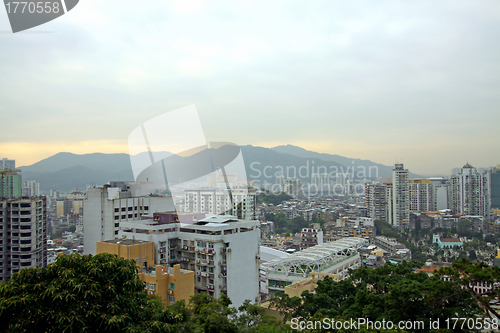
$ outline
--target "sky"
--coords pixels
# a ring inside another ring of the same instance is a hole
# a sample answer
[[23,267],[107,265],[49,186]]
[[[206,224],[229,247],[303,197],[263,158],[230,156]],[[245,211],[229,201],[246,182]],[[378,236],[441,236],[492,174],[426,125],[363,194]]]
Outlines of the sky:
[[290,144],[314,151],[370,160],[388,165],[400,160],[411,172],[427,175],[445,175],[468,162],[477,168],[500,164],[500,138],[500,2],[496,1],[191,1],[166,1],[82,0],[75,8],[58,19],[26,31],[12,34],[5,9],[0,8],[0,156],[15,159],[18,166],[28,165],[62,151],[80,154],[96,152],[111,153],[128,153],[128,136],[138,126],[166,112],[192,105],[196,106],[207,141],[223,141],[267,147]]

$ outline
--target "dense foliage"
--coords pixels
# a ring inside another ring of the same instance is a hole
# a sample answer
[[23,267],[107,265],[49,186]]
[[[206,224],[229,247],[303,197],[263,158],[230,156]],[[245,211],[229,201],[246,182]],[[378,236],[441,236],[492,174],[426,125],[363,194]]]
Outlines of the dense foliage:
[[320,224],[320,227],[324,225],[325,221],[323,218],[319,217],[314,213],[310,221],[306,221],[302,216],[298,216],[290,220],[286,218],[284,213],[281,212],[276,214],[266,214],[265,217],[267,221],[273,221],[275,224],[275,229],[277,234],[281,234],[284,233],[288,235],[293,234],[300,232],[304,228],[308,228],[311,224],[316,223]]
[[286,201],[293,199],[293,197],[289,195],[288,195],[284,192],[274,194],[262,193],[258,196],[258,201],[262,203],[277,205],[278,205]]
[[169,327],[165,320],[161,304],[150,299],[144,289],[144,284],[137,278],[137,267],[134,261],[121,259],[109,254],[82,256],[74,254],[67,256],[60,256],[55,263],[43,268],[26,268],[13,275],[11,280],[0,285],[0,331],[7,332],[167,332]]
[[137,275],[138,268],[133,260],[120,259],[116,255],[100,254],[95,256],[74,254],[69,256],[59,256],[55,263],[43,268],[26,268],[13,275],[11,280],[0,284],[0,332],[154,332],[197,332],[201,333],[218,332],[272,332],[279,333],[288,331],[285,325],[265,313],[264,309],[247,301],[238,309],[230,307],[231,301],[226,295],[217,300],[205,293],[194,295],[188,305],[183,301],[179,301],[164,309],[159,298],[148,295]]
[[462,259],[453,262],[452,267],[442,267],[436,272],[435,276],[438,278],[446,278],[451,280],[462,286],[462,291],[466,293],[476,302],[493,314],[496,318],[500,320],[500,315],[490,304],[497,301],[500,296],[500,289],[496,287],[492,288],[488,288],[483,292],[474,291],[474,286],[485,286],[483,285],[493,286],[500,281],[500,268],[495,266],[489,266],[481,262],[477,263],[473,263],[463,257]]
[[229,306],[231,303],[230,299],[224,295],[219,299],[214,298],[205,293],[193,295],[188,305],[183,301],[179,301],[175,303],[167,308],[170,312],[178,321],[175,326],[176,331],[180,333],[189,333],[193,332],[206,333],[217,333],[248,332],[246,333],[269,332],[282,333],[291,331],[287,327],[271,316],[266,314],[264,309],[257,305],[253,304],[248,300],[241,306],[237,309]]
[[347,320],[361,318],[366,318],[372,321],[390,320],[395,323],[402,321],[424,321],[425,327],[430,328],[429,321],[441,318],[452,318],[457,317],[470,318],[482,312],[476,301],[456,283],[445,281],[435,277],[430,277],[422,272],[416,273],[415,269],[422,265],[415,262],[404,262],[398,265],[389,264],[373,269],[362,267],[353,271],[350,277],[340,282],[335,282],[330,278],[318,281],[318,286],[315,293],[303,292],[302,298],[292,297],[282,294],[275,297],[272,302],[288,320],[292,318],[302,318],[306,320],[320,320],[324,318],[335,318],[339,320]]

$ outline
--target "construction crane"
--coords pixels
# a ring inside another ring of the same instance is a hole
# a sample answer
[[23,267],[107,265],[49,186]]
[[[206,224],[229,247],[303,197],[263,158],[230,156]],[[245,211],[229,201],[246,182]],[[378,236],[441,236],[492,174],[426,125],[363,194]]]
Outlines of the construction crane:
[[11,174],[16,175],[20,172],[22,171],[19,169],[3,169],[5,170],[0,170],[0,175],[7,175]]

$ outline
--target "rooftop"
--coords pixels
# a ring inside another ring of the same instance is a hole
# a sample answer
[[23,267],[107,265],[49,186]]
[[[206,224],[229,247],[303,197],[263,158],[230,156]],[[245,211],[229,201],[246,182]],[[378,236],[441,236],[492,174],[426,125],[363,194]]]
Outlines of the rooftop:
[[336,241],[317,245],[289,255],[289,256],[278,258],[262,264],[262,267],[267,270],[286,272],[292,272],[300,274],[304,274],[312,271],[316,271],[320,272],[333,264],[353,255],[357,254],[357,250],[363,246],[366,246],[366,239],[355,237],[347,237]]
[[149,241],[138,240],[132,239],[127,239],[123,238],[121,239],[113,239],[102,241],[104,243],[114,244],[118,244],[127,246],[141,244],[149,243]]

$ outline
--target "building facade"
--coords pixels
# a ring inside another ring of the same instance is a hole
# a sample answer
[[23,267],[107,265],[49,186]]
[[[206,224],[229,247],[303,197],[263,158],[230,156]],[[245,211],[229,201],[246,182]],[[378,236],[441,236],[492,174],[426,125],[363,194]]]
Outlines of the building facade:
[[297,197],[302,195],[302,183],[300,179],[296,178],[289,178],[284,180],[284,186],[283,190],[286,194],[291,196],[293,197]]
[[409,224],[409,220],[410,205],[409,190],[409,173],[408,169],[404,169],[403,164],[395,164],[395,168],[393,169],[392,186],[392,218],[391,225],[398,227],[403,227]]
[[114,254],[121,258],[135,261],[140,269],[138,273],[140,280],[145,282],[145,288],[149,294],[159,295],[165,307],[177,301],[182,300],[188,302],[190,297],[194,294],[194,282],[195,272],[181,269],[179,264],[169,267],[161,265],[155,265],[154,244],[153,242],[129,239],[113,239],[101,242],[97,242],[97,253],[107,253]]
[[500,166],[497,166],[491,169],[491,207],[495,209],[500,209]]
[[227,189],[217,188],[204,188],[200,189],[185,190],[184,212],[197,212],[206,214],[208,216],[227,214],[234,215],[239,219],[252,220],[256,219],[256,202],[257,194],[255,189],[239,188],[235,188],[231,189],[231,197]]
[[143,215],[151,215],[155,212],[174,211],[174,205],[171,197],[167,197],[144,194],[142,189],[139,184],[124,182],[112,182],[114,183],[101,187],[89,188],[87,191],[87,198],[83,203],[84,252],[86,254],[96,254],[96,242],[101,241],[118,238],[119,224],[122,221],[140,221]]
[[13,273],[19,272],[22,268],[29,267],[45,267],[47,264],[47,226],[46,197],[33,197],[29,198],[22,198],[0,199],[0,276],[2,282],[9,281]]
[[434,211],[435,209],[434,189],[431,180],[427,179],[409,179],[409,202],[410,204],[409,208],[411,212],[425,212]]
[[120,229],[119,237],[149,241],[155,243],[155,261],[168,266],[180,264],[180,268],[195,271],[195,293],[206,292],[211,296],[218,297],[222,294],[226,294],[232,301],[233,306],[238,307],[247,299],[253,302],[259,300],[259,240],[260,236],[259,221],[239,220],[232,216],[215,216],[204,218],[200,218],[199,214],[156,213],[152,219],[145,219],[139,222],[120,222]]
[[489,171],[480,172],[468,163],[456,174],[453,174],[450,178],[449,199],[450,208],[454,214],[470,215],[477,216],[482,216],[489,219],[491,206],[490,201],[490,172]]
[[37,182],[33,180],[29,180],[22,184],[22,196],[32,197],[33,196],[40,196],[40,184]]
[[365,186],[365,205],[367,209],[367,216],[375,220],[381,220],[387,222],[387,185],[380,183],[367,183]]
[[11,198],[18,198],[22,196],[22,176],[17,172],[20,170],[12,170],[9,169],[5,170],[0,170],[0,197]]
[[14,170],[15,168],[15,160],[10,160],[6,158],[2,158],[0,161],[0,170]]
[[311,228],[303,228],[301,231],[301,239],[300,246],[301,250],[320,244],[323,244],[323,231],[321,228],[317,229]]

